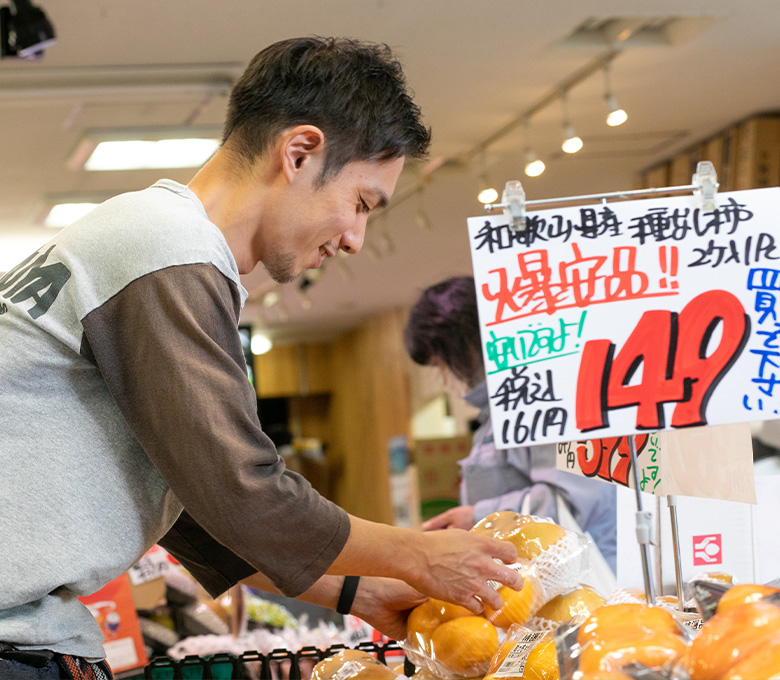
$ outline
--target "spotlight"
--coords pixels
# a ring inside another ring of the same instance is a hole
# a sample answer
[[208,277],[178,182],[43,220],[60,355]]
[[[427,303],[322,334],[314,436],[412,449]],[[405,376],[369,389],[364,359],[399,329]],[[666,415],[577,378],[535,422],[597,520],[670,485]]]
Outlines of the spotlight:
[[577,136],[571,124],[567,122],[564,125],[564,141],[562,144],[562,150],[567,153],[571,154],[575,153],[581,149],[583,145],[581,138]]
[[609,76],[609,72],[610,64],[604,65],[605,87],[605,100],[607,104],[609,112],[606,119],[607,124],[613,127],[623,124],[628,118],[627,113],[619,105],[611,90]]
[[251,337],[251,350],[253,355],[261,355],[266,353],[272,349],[273,344],[271,339],[266,335],[259,332],[254,332],[253,330]]
[[543,161],[539,159],[531,147],[526,147],[525,152],[525,156],[526,162],[524,170],[525,174],[530,177],[536,177],[542,174],[545,169],[545,165]]
[[567,107],[567,93],[565,90],[561,96],[563,116],[564,141],[561,148],[566,153],[570,154],[575,153],[581,149],[583,145],[581,138],[577,136],[569,119]]
[[0,7],[0,58],[16,58],[28,60],[38,60],[42,58],[44,50],[56,42],[54,28],[43,11],[28,0],[10,0],[10,7]]
[[489,204],[495,202],[498,198],[498,193],[496,189],[490,185],[487,174],[482,174],[480,177],[480,190],[478,194],[478,201],[484,204]]

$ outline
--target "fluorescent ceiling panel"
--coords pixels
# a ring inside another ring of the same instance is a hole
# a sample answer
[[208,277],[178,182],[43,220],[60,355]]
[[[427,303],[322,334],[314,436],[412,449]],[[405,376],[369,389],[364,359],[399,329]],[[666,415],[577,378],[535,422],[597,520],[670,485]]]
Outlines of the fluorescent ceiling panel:
[[198,167],[204,164],[219,147],[219,139],[187,138],[174,138],[176,139],[142,140],[108,140],[99,142],[84,165],[86,170],[93,171],[180,168]]
[[45,227],[58,228],[63,228],[71,224],[92,210],[98,203],[83,202],[81,203],[60,203],[52,206],[44,221]]

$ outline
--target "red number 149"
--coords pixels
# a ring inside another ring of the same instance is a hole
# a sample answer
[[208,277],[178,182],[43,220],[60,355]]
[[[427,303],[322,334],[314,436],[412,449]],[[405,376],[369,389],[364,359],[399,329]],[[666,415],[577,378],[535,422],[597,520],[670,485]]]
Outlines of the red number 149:
[[[576,417],[578,429],[583,432],[608,427],[608,411],[636,406],[636,429],[656,430],[665,427],[664,403],[676,402],[670,425],[676,428],[706,424],[706,408],[714,389],[742,352],[749,336],[750,321],[739,299],[727,291],[716,290],[703,293],[691,300],[680,313],[663,310],[646,311],[618,353],[615,344],[606,339],[588,341],[583,350],[577,384]],[[716,347],[710,348],[714,334],[720,325],[721,335]],[[641,378],[633,385],[629,384],[641,366]]]

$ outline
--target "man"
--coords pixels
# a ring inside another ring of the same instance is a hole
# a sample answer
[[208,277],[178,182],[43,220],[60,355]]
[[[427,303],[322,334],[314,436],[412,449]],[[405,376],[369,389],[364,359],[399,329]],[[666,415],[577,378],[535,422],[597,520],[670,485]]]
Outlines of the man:
[[[501,602],[488,580],[519,586],[520,579],[506,564],[517,559],[514,546],[458,531],[429,534],[371,523],[351,516],[318,495],[303,478],[288,471],[257,421],[255,396],[248,382],[236,324],[246,293],[238,278],[261,262],[276,281],[287,282],[342,250],[353,255],[361,249],[368,214],[389,201],[406,157],[422,157],[430,138],[406,89],[401,67],[385,47],[345,40],[308,38],[283,41],[258,53],[232,92],[222,147],[186,187],[166,179],[143,191],[121,195],[102,204],[0,279],[0,299],[8,310],[0,316],[0,482],[2,550],[0,556],[0,677],[32,671],[57,677],[59,667],[108,673],[98,662],[103,656],[101,630],[76,597],[93,592],[128,568],[156,541],[170,549],[215,597],[239,580],[331,607],[355,597],[352,610],[395,638],[404,636],[406,612],[427,593],[479,611],[485,602],[497,608]],[[346,574],[367,576],[356,585]]]

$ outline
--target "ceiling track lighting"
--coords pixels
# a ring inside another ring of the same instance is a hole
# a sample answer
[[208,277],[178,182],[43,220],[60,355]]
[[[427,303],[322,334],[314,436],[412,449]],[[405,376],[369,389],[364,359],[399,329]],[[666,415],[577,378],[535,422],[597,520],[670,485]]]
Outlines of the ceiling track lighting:
[[498,192],[493,186],[490,181],[486,167],[486,162],[485,149],[483,149],[480,155],[480,165],[481,169],[478,179],[478,184],[479,188],[477,198],[480,203],[485,204],[494,203],[498,198]]
[[524,152],[525,162],[524,171],[527,176],[532,177],[540,176],[545,171],[545,164],[538,156],[530,144],[529,123],[528,119],[526,119],[524,124],[525,130],[525,135],[527,142]]
[[487,172],[483,171],[479,177],[479,190],[477,198],[480,203],[487,204],[494,203],[498,198],[498,191],[491,185]]
[[561,147],[564,152],[570,154],[578,152],[583,146],[582,140],[576,133],[569,119],[567,107],[567,93],[565,90],[561,96],[562,107],[563,111],[563,120],[564,140]]
[[525,158],[525,164],[524,171],[527,176],[532,177],[538,177],[545,171],[545,164],[536,154],[530,146],[527,146],[524,152]]
[[608,61],[604,66],[605,93],[604,97],[607,104],[608,112],[606,119],[606,123],[612,127],[618,126],[626,122],[628,116],[625,110],[620,107],[611,89],[610,82],[610,64]]

